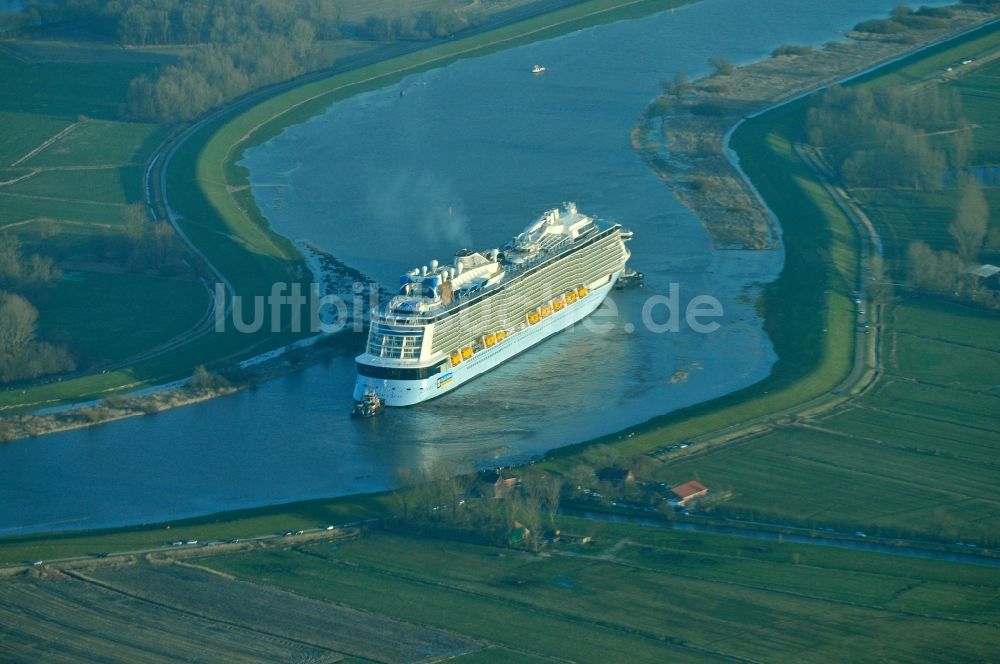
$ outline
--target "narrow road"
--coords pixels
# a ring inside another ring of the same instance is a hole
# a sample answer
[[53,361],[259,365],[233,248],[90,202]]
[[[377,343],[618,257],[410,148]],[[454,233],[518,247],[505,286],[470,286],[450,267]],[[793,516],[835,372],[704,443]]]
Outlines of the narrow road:
[[670,521],[643,516],[609,513],[573,508],[561,508],[559,513],[589,520],[631,524],[649,527],[705,533],[750,539],[812,545],[940,561],[965,563],[1000,568],[1000,559],[986,554],[965,553],[927,548],[938,543],[907,540],[872,538],[859,539],[850,537],[849,533],[824,532],[817,529],[801,528],[782,526],[782,531],[790,530],[795,532],[782,532],[765,528],[773,524],[756,524],[751,521],[739,526],[696,522],[685,520]]

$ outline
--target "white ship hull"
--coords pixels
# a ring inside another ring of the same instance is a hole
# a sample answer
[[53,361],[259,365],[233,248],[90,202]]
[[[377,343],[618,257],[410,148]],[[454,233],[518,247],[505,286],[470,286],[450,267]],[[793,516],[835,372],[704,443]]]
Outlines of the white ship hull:
[[530,326],[510,334],[504,341],[477,353],[471,358],[434,376],[419,380],[404,380],[378,379],[359,375],[354,390],[354,398],[360,401],[366,389],[373,389],[387,406],[404,406],[413,405],[447,393],[532,347],[556,333],[583,319],[598,308],[614,285],[621,273],[614,273],[606,283],[592,288],[587,296]]

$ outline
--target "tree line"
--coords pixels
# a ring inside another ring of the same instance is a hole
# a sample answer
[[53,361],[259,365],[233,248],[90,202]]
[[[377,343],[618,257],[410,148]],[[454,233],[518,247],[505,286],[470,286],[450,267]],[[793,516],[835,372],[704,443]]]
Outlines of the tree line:
[[321,39],[339,38],[340,4],[326,0],[156,0],[53,0],[49,2],[28,2],[20,14],[22,22],[28,26],[54,24],[72,24],[126,46],[225,43],[236,43],[258,33],[291,35],[300,21],[309,24]]
[[17,237],[12,232],[1,232],[0,237],[0,383],[32,379],[41,376],[75,369],[74,359],[65,347],[50,344],[38,339],[38,311],[28,299],[31,293],[52,283],[61,276],[61,271],[53,263],[51,258],[35,254],[27,255]]
[[484,489],[479,475],[467,468],[463,469],[440,461],[417,471],[402,468],[395,474],[399,488],[392,493],[395,527],[430,534],[446,534],[451,537],[496,545],[508,545],[513,531],[518,524],[528,529],[528,536],[517,545],[537,549],[541,542],[544,529],[554,527],[563,489],[563,481],[559,476],[530,469],[521,473],[517,485],[499,498],[491,495],[492,487]]
[[249,91],[335,64],[329,42],[344,37],[382,41],[405,39],[420,40],[444,37],[475,24],[479,19],[453,0],[440,0],[439,6],[417,12],[402,12],[395,16],[371,15],[361,22],[344,22],[339,3],[326,0],[55,0],[51,2],[31,2],[9,25],[22,28],[50,24],[74,24],[128,47],[175,45],[197,45],[177,61],[132,81],[121,114],[127,119],[162,123],[189,120]]
[[[44,289],[56,287],[64,272],[51,257],[28,252],[15,232],[8,230],[0,232],[0,383],[31,380],[41,376],[75,370],[78,366],[71,349],[39,339],[39,312],[31,300],[37,301]],[[149,220],[143,203],[134,203],[122,208],[121,231],[96,235],[90,244],[80,247],[73,255],[74,260],[106,262],[132,273],[154,273],[162,275],[188,274],[192,269],[186,260],[186,252],[169,223]],[[53,220],[40,220],[39,225],[42,240],[52,231]]]
[[883,19],[874,19],[863,21],[854,27],[854,31],[876,34],[896,34],[905,32],[909,30],[924,30],[942,27],[947,19],[953,17],[953,12],[945,7],[936,7],[922,6],[915,11],[906,5],[899,5],[892,10],[889,18]]
[[959,93],[952,89],[935,86],[915,91],[899,86],[875,90],[832,86],[820,98],[820,102],[808,110],[806,128],[809,143],[820,149],[837,174],[850,187],[899,187],[933,190],[941,188],[946,170],[957,171],[968,167],[971,128],[962,115]]
[[807,113],[806,130],[808,143],[821,150],[827,163],[847,186],[855,188],[907,188],[917,190],[939,190],[954,180],[958,194],[954,216],[947,229],[955,250],[935,250],[923,240],[911,241],[907,247],[903,266],[908,284],[917,290],[950,296],[996,307],[996,298],[966,269],[976,262],[987,245],[1000,247],[1000,238],[988,234],[989,211],[980,180],[970,173],[971,125],[963,115],[959,93],[954,89],[935,86],[918,89],[896,86],[875,90],[835,86],[828,89]]
[[918,240],[909,243],[906,258],[906,273],[908,285],[920,291],[955,297],[985,306],[998,306],[997,298],[983,287],[978,277],[968,273],[967,268],[976,263],[987,239],[989,212],[987,203],[979,180],[972,176],[962,176],[959,186],[960,194],[954,218],[948,229],[957,251],[945,250],[934,251],[926,242]]
[[382,15],[370,15],[361,23],[343,25],[343,31],[352,37],[376,41],[385,41],[408,40],[421,41],[448,36],[466,28],[478,25],[481,19],[475,15],[467,17],[454,7],[422,11],[415,14],[406,14],[394,17],[389,17]]

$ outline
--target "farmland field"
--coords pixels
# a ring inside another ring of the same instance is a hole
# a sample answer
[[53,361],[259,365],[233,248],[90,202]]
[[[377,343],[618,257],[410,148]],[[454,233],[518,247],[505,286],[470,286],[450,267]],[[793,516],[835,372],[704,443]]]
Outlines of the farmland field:
[[736,656],[767,660],[827,661],[849,651],[857,660],[910,659],[945,654],[976,659],[1000,644],[993,624],[1000,616],[990,602],[998,593],[997,576],[987,568],[894,558],[801,545],[759,545],[745,540],[629,526],[587,523],[566,519],[561,527],[599,532],[596,544],[555,549],[548,557],[478,545],[436,541],[383,532],[337,546],[320,545],[201,559],[202,563],[241,578],[421,624],[447,628],[502,648],[516,648],[531,655],[580,661],[683,661]]
[[76,166],[117,165],[138,163],[162,140],[165,130],[162,126],[149,124],[113,122],[91,120],[80,124],[21,164],[27,167],[47,167],[71,164]]
[[[41,309],[39,324],[43,335],[57,342],[74,342],[78,359],[85,365],[121,361],[169,341],[185,333],[194,322],[206,314],[210,303],[209,295],[202,285],[192,280],[179,280],[155,276],[106,273],[80,273],[70,275],[57,287],[44,292],[37,298]],[[116,293],[116,298],[108,298],[107,293]]]
[[[0,115],[0,121],[7,130],[0,137],[0,166],[7,167],[24,157],[31,151],[48,139],[52,138],[72,124],[70,119],[34,114],[2,111]],[[0,52],[0,63],[3,57]]]
[[45,570],[31,578],[0,583],[0,615],[5,626],[5,637],[0,643],[0,654],[6,662],[62,658],[113,661],[174,661],[197,655],[196,660],[254,662],[313,660],[334,663],[352,655],[373,662],[419,662],[477,650],[479,645],[463,637],[293,595],[176,564],[159,564],[101,568],[70,577]]
[[870,392],[828,415],[782,427],[738,445],[666,464],[658,471],[662,480],[676,483],[696,476],[710,485],[733,490],[734,496],[722,511],[773,521],[947,539],[973,539],[995,543],[1000,533],[1000,499],[994,489],[1000,481],[997,451],[1000,447],[1000,396],[994,388],[1000,369],[1000,316],[939,302],[921,300],[895,305],[889,327],[890,356],[885,376]]

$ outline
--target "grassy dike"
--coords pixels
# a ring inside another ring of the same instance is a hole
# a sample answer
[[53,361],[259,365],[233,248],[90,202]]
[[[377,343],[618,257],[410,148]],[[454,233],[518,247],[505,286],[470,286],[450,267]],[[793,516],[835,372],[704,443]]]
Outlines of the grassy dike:
[[550,452],[548,457],[560,463],[590,444],[615,442],[617,449],[626,456],[641,453],[667,443],[701,436],[784,411],[834,390],[851,371],[855,339],[851,294],[857,287],[860,239],[848,219],[794,151],[794,142],[802,130],[808,97],[745,121],[733,135],[731,145],[739,155],[741,166],[780,221],[785,252],[785,265],[777,280],[765,286],[760,306],[765,328],[778,358],[769,376],[752,387],[653,419],[627,431],[632,437],[622,441],[625,432]]

